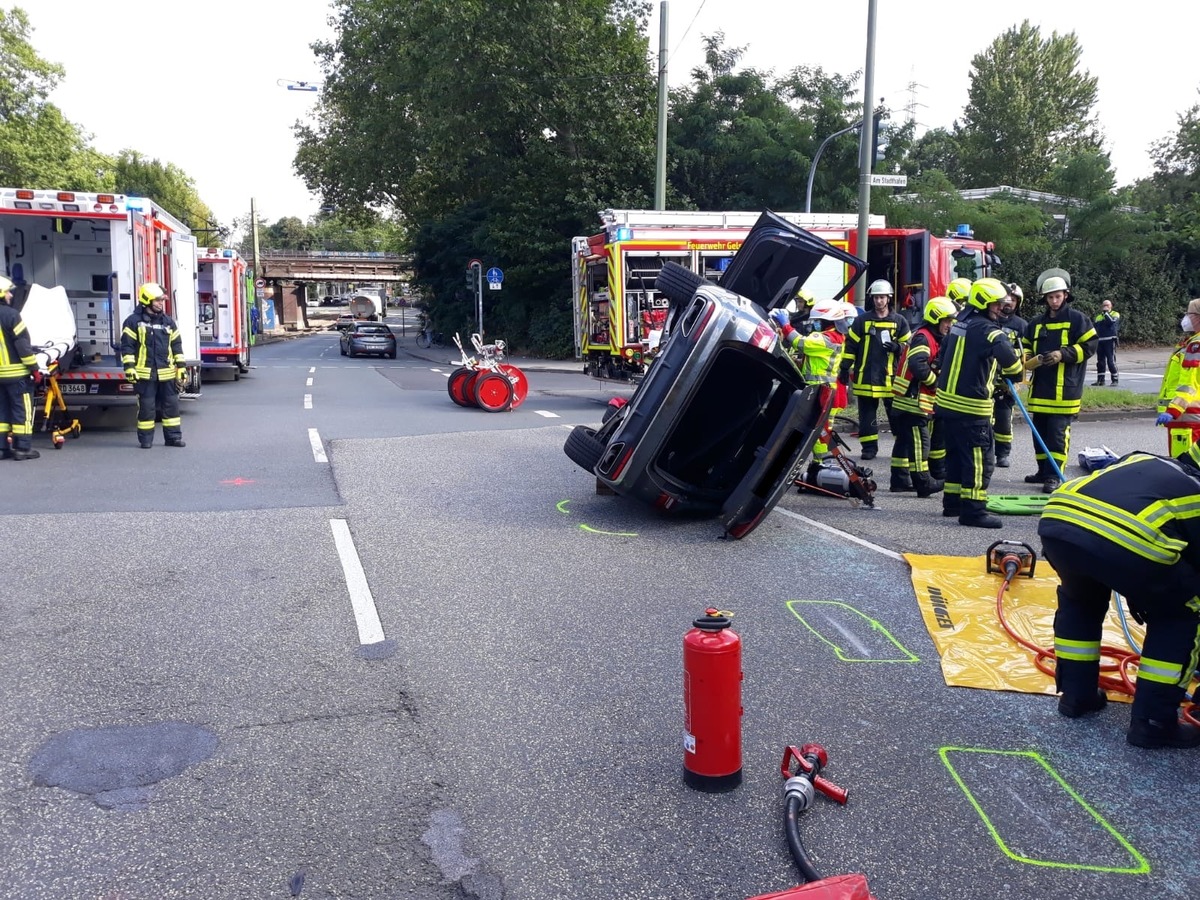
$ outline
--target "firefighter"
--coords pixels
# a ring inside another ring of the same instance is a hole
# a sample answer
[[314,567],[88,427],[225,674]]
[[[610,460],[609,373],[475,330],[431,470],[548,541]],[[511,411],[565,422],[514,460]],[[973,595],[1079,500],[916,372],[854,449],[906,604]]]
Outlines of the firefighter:
[[789,322],[792,328],[804,335],[809,333],[813,329],[810,320],[812,308],[816,302],[815,296],[809,292],[800,289],[793,300],[788,304],[786,308],[790,315]]
[[[1086,372],[1086,361],[1095,351],[1097,341],[1095,329],[1086,315],[1070,306],[1071,299],[1069,274],[1043,274],[1039,279],[1039,290],[1045,310],[1029,322],[1024,344],[1027,352],[1025,365],[1032,373],[1027,405],[1033,424],[1060,471],[1064,469],[1069,451],[1071,421],[1079,413]],[[1038,471],[1023,478],[1027,484],[1041,484],[1044,493],[1050,493],[1059,486],[1059,480],[1050,461],[1035,439],[1035,457],[1038,462]]]
[[[930,441],[929,466],[931,478],[944,481],[946,477],[946,450],[944,428],[940,419],[935,415],[929,423]],[[954,304],[957,310],[961,310],[967,303],[972,283],[970,279],[959,277],[947,284],[946,295]]]
[[890,427],[892,400],[892,382],[896,360],[909,335],[909,325],[902,316],[890,310],[895,292],[886,279],[878,279],[868,287],[868,309],[855,320],[849,331],[840,374],[841,382],[852,384],[858,407],[861,458],[865,461],[876,457],[878,449],[878,407],[882,399]]
[[32,400],[32,385],[41,377],[37,367],[37,361],[27,329],[19,312],[11,305],[14,282],[6,276],[0,275],[0,440],[3,444],[2,457],[19,461],[40,458],[40,453],[32,448],[32,435],[34,418]]
[[[893,409],[896,429],[891,462],[891,491],[914,489],[919,498],[929,497],[943,488],[943,482],[929,475],[929,421],[933,413],[937,379],[936,364],[939,345],[952,326],[956,312],[954,304],[946,297],[934,297],[927,302],[923,315],[924,323],[911,337],[902,353],[893,382]],[[907,482],[912,488],[904,488]]]
[[[995,445],[996,467],[1009,467],[1013,438],[1012,420],[1016,400],[1009,391],[1003,376],[998,376],[994,396],[994,415],[993,426]],[[1026,320],[1019,315],[1020,304],[1023,299],[1023,291],[1016,283],[1007,285],[1008,293],[1001,306],[1001,315],[998,323],[1017,349],[1021,353],[1028,326]]]
[[814,303],[805,324],[812,329],[804,336],[792,326],[787,310],[773,310],[770,317],[780,328],[782,340],[797,360],[807,383],[820,385],[819,402],[822,408],[829,402],[830,410],[821,434],[813,448],[813,456],[805,480],[810,484],[815,484],[820,462],[829,455],[829,447],[825,437],[826,429],[830,429],[835,418],[847,405],[847,388],[837,377],[841,361],[847,332],[853,317],[853,306],[838,300],[823,300]]
[[1106,299],[1101,302],[1101,312],[1093,319],[1098,341],[1098,346],[1096,355],[1097,371],[1097,379],[1092,386],[1103,386],[1105,382],[1105,371],[1111,374],[1111,385],[1118,385],[1118,372],[1116,364],[1116,349],[1119,343],[1120,313],[1113,310],[1111,301]]
[[1112,590],[1124,595],[1133,616],[1147,625],[1126,741],[1142,748],[1200,747],[1200,728],[1178,721],[1178,707],[1200,658],[1200,520],[1193,513],[1200,503],[1200,463],[1186,454],[1178,460],[1135,451],[1102,470],[1067,482],[1051,495],[1037,525],[1045,559],[1053,566],[1061,582],[1054,622],[1057,690],[1061,692],[1058,711],[1071,719],[1101,710],[1108,701],[1098,686],[1103,624]]
[[985,528],[999,528],[1003,525],[1001,518],[986,512],[987,489],[994,466],[992,425],[994,384],[997,370],[1010,378],[1019,378],[1022,371],[1021,357],[997,323],[1001,304],[1008,292],[1004,284],[995,278],[983,278],[973,283],[967,306],[954,322],[940,347],[935,414],[945,430],[947,452],[947,473],[943,497],[943,516],[957,516],[961,525]]
[[179,400],[180,384],[187,376],[180,332],[172,318],[165,314],[165,293],[160,285],[150,282],[139,287],[137,298],[138,309],[124,320],[121,341],[121,356],[126,380],[134,385],[138,400],[137,426],[139,445],[143,450],[152,447],[156,416],[161,415],[164,440],[167,446],[183,448]]
[[1196,440],[1200,439],[1200,333],[1200,298],[1191,300],[1180,323],[1184,333],[1170,357],[1160,385],[1156,424],[1167,428],[1169,455],[1176,456],[1187,451]]

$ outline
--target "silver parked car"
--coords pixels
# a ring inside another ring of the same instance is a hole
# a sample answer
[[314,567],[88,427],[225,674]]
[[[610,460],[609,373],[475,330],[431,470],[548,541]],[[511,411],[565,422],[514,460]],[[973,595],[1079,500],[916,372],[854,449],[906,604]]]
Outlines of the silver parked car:
[[771,212],[763,212],[718,285],[669,262],[658,276],[657,289],[671,300],[664,343],[634,395],[599,430],[577,425],[563,448],[569,457],[618,494],[633,497],[668,513],[720,515],[727,535],[740,539],[753,530],[785,492],[810,454],[827,417],[816,386],[807,385],[767,317],[769,310],[785,306],[824,260],[832,260],[842,274],[841,298],[866,267],[862,261]]

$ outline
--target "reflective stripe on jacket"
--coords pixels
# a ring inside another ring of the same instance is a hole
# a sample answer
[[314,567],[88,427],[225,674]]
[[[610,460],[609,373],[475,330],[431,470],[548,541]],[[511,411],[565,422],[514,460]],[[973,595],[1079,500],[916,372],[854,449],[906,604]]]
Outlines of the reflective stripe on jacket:
[[1061,352],[1063,361],[1054,365],[1041,366],[1033,370],[1026,406],[1030,413],[1073,415],[1079,413],[1086,374],[1086,360],[1095,354],[1098,343],[1095,330],[1085,314],[1064,303],[1053,318],[1047,311],[1029,323],[1024,345],[1030,353],[1038,355],[1056,350]]
[[1019,381],[1022,371],[1022,360],[1005,332],[982,312],[972,310],[955,322],[939,349],[939,369],[935,402],[938,416],[964,416],[990,418],[994,410],[993,387],[997,372]]
[[155,315],[149,312],[138,311],[129,316],[123,324],[121,342],[121,358],[124,369],[135,368],[138,379],[147,380],[153,377],[159,380],[175,379],[176,369],[185,365],[180,332],[171,318],[166,315]]
[[853,388],[856,396],[888,398],[892,396],[891,382],[902,344],[908,340],[910,331],[907,321],[897,313],[889,313],[881,318],[872,312],[859,315],[851,326],[847,337],[845,353],[841,365],[842,370],[853,372]]
[[18,311],[0,300],[0,381],[16,381],[27,377],[38,365],[26,327]]
[[1051,495],[1041,515],[1038,530],[1039,536],[1064,538],[1103,558],[1111,558],[1114,565],[1121,565],[1120,550],[1161,565],[1172,565],[1184,555],[1194,566],[1200,553],[1200,472],[1164,457],[1136,452],[1092,474],[1066,482]]
[[938,335],[929,327],[923,326],[913,334],[902,353],[893,382],[894,408],[902,411],[927,417],[932,415],[936,394],[937,376],[932,364],[936,358],[939,347]]

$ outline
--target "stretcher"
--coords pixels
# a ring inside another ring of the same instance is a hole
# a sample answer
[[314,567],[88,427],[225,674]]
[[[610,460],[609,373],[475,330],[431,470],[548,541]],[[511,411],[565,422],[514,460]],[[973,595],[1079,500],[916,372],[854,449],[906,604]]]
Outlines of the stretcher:
[[35,394],[36,404],[34,430],[49,432],[54,449],[61,449],[67,437],[78,438],[82,430],[79,420],[69,414],[59,382],[59,374],[69,366],[77,341],[75,314],[64,287],[46,288],[40,285],[32,285],[20,311],[35,352],[41,392]]

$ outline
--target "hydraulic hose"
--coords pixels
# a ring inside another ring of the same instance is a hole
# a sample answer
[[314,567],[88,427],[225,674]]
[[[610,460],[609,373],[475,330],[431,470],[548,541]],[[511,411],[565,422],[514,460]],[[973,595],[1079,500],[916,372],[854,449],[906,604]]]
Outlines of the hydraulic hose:
[[807,805],[803,798],[794,794],[789,794],[786,801],[785,810],[785,830],[787,842],[791,853],[802,875],[805,882],[813,882],[821,880],[821,876],[817,872],[809,858],[800,838],[798,822],[799,814]]

